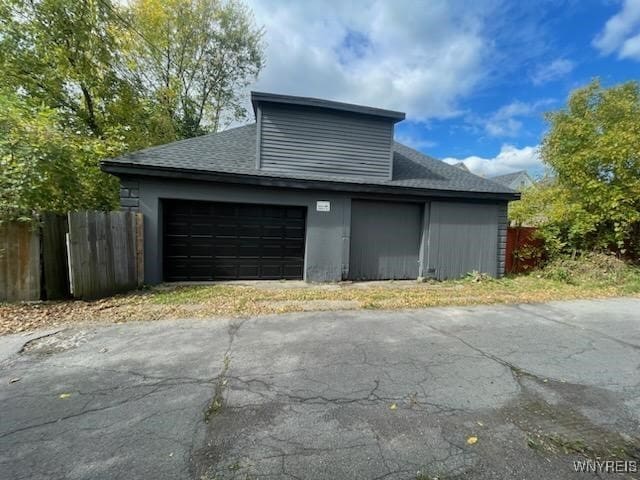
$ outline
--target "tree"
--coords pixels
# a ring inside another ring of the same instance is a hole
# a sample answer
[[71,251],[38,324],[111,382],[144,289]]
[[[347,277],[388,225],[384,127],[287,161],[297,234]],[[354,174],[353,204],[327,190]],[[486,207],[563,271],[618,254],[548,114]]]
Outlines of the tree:
[[218,130],[228,123],[245,117],[243,90],[257,76],[263,65],[262,30],[256,27],[247,8],[236,0],[133,0],[130,4],[120,5],[108,0],[0,0],[0,63],[3,73],[0,84],[57,110],[67,126],[101,138],[109,127],[130,126],[125,133],[130,148],[134,149]]
[[29,97],[57,110],[74,129],[86,129],[96,136],[100,136],[104,129],[107,104],[113,98],[118,98],[128,86],[118,78],[115,68],[116,39],[110,30],[111,15],[106,3],[90,1],[43,0],[37,1],[2,0],[0,23],[2,34],[0,45],[0,58],[4,74],[3,86],[10,86],[23,92]]
[[242,91],[257,76],[263,65],[262,29],[256,27],[246,7],[236,1],[229,0],[132,0],[127,13],[134,31],[127,34],[126,56],[135,79],[170,118],[177,137],[182,138],[197,136],[209,131],[218,131],[230,122],[242,119],[246,116]]
[[585,87],[576,90],[571,94],[566,108],[545,115],[550,127],[542,142],[541,155],[554,180],[524,193],[520,202],[512,210],[512,218],[541,225],[545,236],[553,239],[558,249],[584,250],[605,249],[640,255],[640,83],[630,82],[604,89],[596,79]]
[[118,181],[100,172],[99,161],[125,152],[217,130],[226,122],[243,117],[242,90],[258,73],[263,64],[261,30],[255,27],[247,8],[233,0],[137,0],[128,5],[110,0],[0,0],[0,168],[0,220],[30,216],[39,210],[109,209],[117,206]]
[[[124,150],[125,144],[120,141],[107,141],[76,133],[63,128],[57,111],[41,104],[33,104],[21,96],[0,90],[0,172],[0,220],[31,220],[34,213],[44,211],[61,213],[81,209],[98,209],[107,210],[115,208],[118,203],[118,184],[117,179],[100,171],[98,164],[101,158],[118,155]],[[114,132],[110,132],[110,138],[123,139]]]

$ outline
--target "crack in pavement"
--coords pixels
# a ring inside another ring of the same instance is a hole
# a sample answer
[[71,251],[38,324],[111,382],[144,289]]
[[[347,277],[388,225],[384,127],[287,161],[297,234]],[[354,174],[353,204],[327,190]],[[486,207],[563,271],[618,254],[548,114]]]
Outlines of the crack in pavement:
[[209,423],[211,417],[217,414],[224,406],[224,395],[228,381],[227,374],[230,368],[233,343],[238,332],[247,320],[245,319],[236,323],[232,322],[229,323],[228,332],[229,339],[227,348],[223,356],[223,365],[218,375],[211,381],[215,382],[214,393],[210,402],[204,413],[204,419],[206,423]]
[[[511,305],[510,307],[531,315],[562,325],[592,333],[622,345],[638,350],[640,350],[640,345],[622,340],[607,334],[599,330],[584,326],[582,324],[565,321],[555,318],[549,316],[527,308],[523,305]],[[542,306],[556,315],[568,316],[566,312],[558,311],[547,305]],[[540,309],[540,306],[535,306],[539,309]]]
[[518,376],[523,375],[535,378],[541,381],[548,380],[552,380],[558,382],[562,382],[562,379],[558,379],[548,376],[543,377],[520,367],[502,358],[488,352],[487,352],[465,340],[459,336],[429,324],[423,323],[426,327],[440,334],[458,341],[482,356],[495,362],[507,368],[511,371],[514,378],[518,384],[520,383]]
[[[0,439],[19,433],[30,430],[57,423],[89,414],[103,411],[129,403],[138,401],[156,393],[166,387],[166,385],[159,385],[155,388],[137,397],[127,398],[115,403],[101,407],[89,409],[85,408],[91,403],[92,400],[88,400],[79,412],[52,420],[19,428],[0,434]],[[144,385],[140,387],[148,387],[154,385]]]

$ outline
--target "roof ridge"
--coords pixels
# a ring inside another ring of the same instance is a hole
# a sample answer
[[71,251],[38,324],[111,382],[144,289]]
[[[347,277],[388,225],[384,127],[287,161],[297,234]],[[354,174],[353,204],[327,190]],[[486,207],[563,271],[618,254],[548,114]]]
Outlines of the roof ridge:
[[498,175],[495,175],[489,178],[499,178],[503,177],[510,176],[523,173],[527,174],[527,170],[526,169],[522,169],[516,171]]

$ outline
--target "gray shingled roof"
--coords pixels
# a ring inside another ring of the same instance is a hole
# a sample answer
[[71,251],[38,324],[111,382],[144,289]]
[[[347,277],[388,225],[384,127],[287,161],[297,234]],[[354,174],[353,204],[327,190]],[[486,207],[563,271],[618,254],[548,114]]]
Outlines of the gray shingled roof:
[[526,174],[528,173],[524,170],[514,172],[510,173],[496,176],[489,178],[493,181],[501,184],[508,185],[518,178],[522,174]]
[[[224,173],[283,178],[283,174],[256,169],[256,127],[255,123],[221,132],[183,140],[146,149],[103,162],[103,166],[123,166],[173,168],[190,171]],[[290,172],[285,178],[304,180],[330,181],[339,183],[405,187],[419,189],[510,194],[515,192],[501,184],[480,177],[425,155],[402,144],[394,141],[394,151],[393,180],[370,177],[357,177],[326,174],[313,174]]]

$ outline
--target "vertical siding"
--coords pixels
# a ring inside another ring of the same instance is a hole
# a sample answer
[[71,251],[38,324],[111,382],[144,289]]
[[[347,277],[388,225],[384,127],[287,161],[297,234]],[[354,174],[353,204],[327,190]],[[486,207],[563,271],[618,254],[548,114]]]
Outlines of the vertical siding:
[[444,202],[432,202],[431,207],[429,235],[428,269],[434,269],[433,275],[439,279],[458,278],[472,271],[477,271],[496,276],[498,272],[498,205]]
[[497,276],[502,277],[506,270],[506,249],[508,225],[508,205],[506,202],[497,206],[498,214],[498,234],[497,257]]
[[410,279],[416,279],[418,275],[418,265],[422,223],[422,204],[367,201],[353,200],[351,208],[351,240],[349,278],[355,280]]
[[264,170],[284,173],[288,172],[315,173],[383,178],[390,178],[391,166],[391,150],[394,126],[391,120],[344,112],[334,112],[298,106],[264,104],[260,106],[259,165]]

